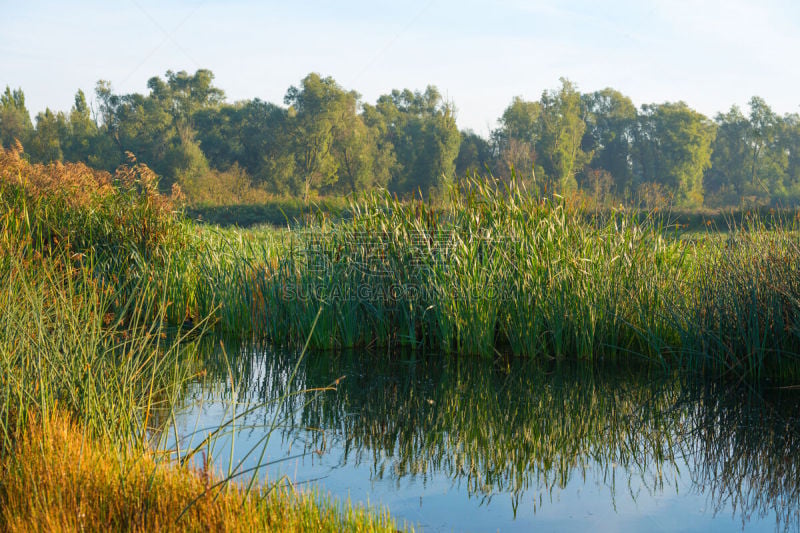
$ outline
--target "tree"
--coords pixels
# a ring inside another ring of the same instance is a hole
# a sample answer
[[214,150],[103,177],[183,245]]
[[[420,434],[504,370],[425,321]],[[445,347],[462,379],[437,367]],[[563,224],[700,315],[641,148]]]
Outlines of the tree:
[[279,194],[299,194],[302,189],[302,184],[297,175],[290,120],[288,110],[277,105],[257,99],[244,103],[239,112],[240,122],[232,125],[236,131],[232,138],[238,135],[237,143],[241,148],[241,155],[238,160],[251,174],[256,184],[267,187],[270,191]]
[[[587,127],[583,140],[583,151],[594,154],[587,166],[594,171],[602,170],[610,174],[614,187],[618,193],[625,195],[626,191],[630,192],[633,186],[633,176],[631,162],[631,147],[634,128],[636,124],[637,112],[636,108],[630,99],[614,89],[608,88],[582,96],[582,103],[586,111],[586,121]],[[595,178],[605,174],[587,171],[583,181],[596,182]]]
[[237,163],[252,173],[255,169],[246,160],[242,136],[246,112],[244,108],[252,102],[235,104],[223,104],[216,108],[207,108],[199,110],[194,114],[193,120],[197,131],[196,139],[209,163],[213,168],[224,171],[230,168]]
[[88,161],[95,153],[97,146],[98,129],[97,124],[92,117],[83,91],[79,90],[75,96],[74,104],[68,117],[69,128],[66,138],[62,139],[61,144],[65,160],[73,162]]
[[338,191],[343,192],[354,193],[361,190],[365,190],[377,186],[385,186],[388,181],[389,175],[386,169],[376,164],[377,155],[376,130],[367,126],[359,115],[348,115],[343,122],[343,127],[339,128],[336,133],[333,146],[333,152],[339,167],[340,177]]
[[173,118],[176,130],[183,143],[190,143],[194,141],[194,116],[199,110],[218,106],[224,99],[224,92],[212,85],[214,75],[210,70],[198,69],[193,76],[182,70],[176,73],[170,70],[166,71],[166,82],[155,76],[146,83],[151,91],[151,98],[158,102]]
[[583,118],[580,93],[568,79],[561,78],[561,88],[557,91],[544,91],[540,101],[541,109],[539,130],[540,134],[537,144],[537,151],[548,180],[556,190],[564,194],[574,191],[578,186],[574,176],[591,160],[592,154],[583,151],[582,142],[586,124]]
[[479,174],[485,172],[487,168],[491,168],[492,158],[492,151],[489,142],[476,133],[470,130],[461,131],[461,140],[458,155],[455,161],[455,171],[457,176],[463,176],[476,173]]
[[403,195],[429,195],[440,188],[442,176],[453,176],[461,138],[456,124],[454,107],[443,99],[437,88],[430,86],[423,92],[413,92],[409,90],[393,90],[391,94],[380,96],[375,107],[365,106],[365,113],[371,115],[379,114],[385,126],[384,138],[391,142],[396,160],[392,170],[390,190]]
[[536,144],[541,136],[541,119],[542,107],[540,102],[528,102],[517,96],[513,98],[512,102],[504,111],[500,119],[500,128],[494,131],[492,135],[495,151],[500,165],[499,172],[504,179],[508,180],[513,171],[518,178],[530,175],[534,182],[536,178]]
[[398,165],[393,143],[391,137],[390,126],[385,117],[376,107],[364,104],[360,117],[369,131],[369,138],[372,144],[374,186],[385,188],[389,186],[395,171]]
[[787,155],[787,164],[784,181],[784,184],[790,199],[797,203],[800,198],[800,115],[796,114],[791,114],[784,117],[784,144]]
[[703,203],[703,173],[710,166],[711,149],[716,133],[716,127],[707,117],[691,109],[683,102],[642,106],[635,132],[634,155],[634,169],[637,185],[659,184],[670,193],[678,204],[687,207],[700,207]]
[[747,188],[749,174],[748,170],[749,152],[747,141],[749,135],[750,123],[737,106],[732,106],[728,112],[718,114],[715,118],[717,133],[713,144],[710,165],[705,174],[704,185],[707,194],[710,198],[710,205],[738,205]]
[[750,109],[749,122],[750,126],[746,140],[749,147],[749,159],[747,166],[749,173],[749,183],[750,193],[755,196],[764,196],[768,198],[771,194],[781,195],[785,192],[783,183],[785,170],[788,163],[787,153],[781,144],[784,125],[780,117],[774,113],[764,100],[758,97],[752,97],[749,103]]
[[0,97],[0,145],[6,147],[11,147],[17,141],[25,145],[33,132],[33,127],[29,113],[25,105],[25,99],[23,91],[20,88],[13,91],[7,85],[5,91]]
[[290,106],[289,114],[291,125],[290,129],[297,163],[297,169],[303,176],[303,195],[306,200],[311,191],[334,185],[339,178],[340,161],[335,157],[334,145],[356,113],[359,97],[357,93],[344,91],[331,77],[322,78],[318,73],[311,73],[302,80],[300,87],[290,86],[285,98],[285,103]]
[[103,131],[112,138],[118,149],[120,162],[126,151],[134,153],[138,159],[152,167],[154,171],[163,177],[161,185],[167,187],[177,180],[191,179],[191,176],[208,171],[208,163],[195,138],[194,116],[201,110],[217,106],[225,96],[222,91],[212,86],[213,74],[209,71],[200,69],[192,76],[183,71],[176,73],[167,70],[166,81],[154,76],[147,82],[151,93],[146,96],[136,93],[125,95],[114,94],[109,83],[101,80],[97,85],[96,91],[100,106]]
[[27,151],[33,161],[45,163],[63,160],[63,152],[61,146],[61,139],[67,137],[68,126],[66,118],[62,112],[54,113],[48,108],[44,112],[40,112],[36,118],[36,128],[34,133],[31,137]]

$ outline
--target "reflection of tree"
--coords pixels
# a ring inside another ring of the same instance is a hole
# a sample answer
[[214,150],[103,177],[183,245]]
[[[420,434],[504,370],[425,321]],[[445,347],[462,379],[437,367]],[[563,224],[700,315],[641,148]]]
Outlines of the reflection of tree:
[[[486,499],[500,493],[510,493],[515,510],[525,493],[539,506],[576,476],[586,477],[589,467],[600,473],[614,498],[618,480],[627,488],[639,484],[656,494],[678,481],[669,478],[682,458],[686,458],[694,487],[707,492],[718,510],[730,505],[743,521],[775,511],[779,525],[798,524],[800,508],[800,428],[796,416],[796,398],[687,381],[676,377],[652,376],[648,372],[616,369],[600,373],[584,368],[543,369],[526,362],[487,363],[483,361],[421,356],[411,360],[387,355],[325,354],[307,354],[293,385],[293,390],[327,385],[344,376],[336,392],[322,396],[296,395],[282,405],[283,413],[296,426],[283,436],[294,439],[303,427],[325,428],[326,432],[308,434],[310,449],[323,449],[333,438],[342,449],[342,463],[371,462],[374,477],[401,480],[407,476],[448,475],[455,484],[466,484],[470,494]],[[254,404],[282,394],[297,357],[250,349],[229,358],[240,404]],[[230,380],[225,362],[207,360],[208,381],[230,393]],[[634,485],[618,474],[622,469],[638,480]]]

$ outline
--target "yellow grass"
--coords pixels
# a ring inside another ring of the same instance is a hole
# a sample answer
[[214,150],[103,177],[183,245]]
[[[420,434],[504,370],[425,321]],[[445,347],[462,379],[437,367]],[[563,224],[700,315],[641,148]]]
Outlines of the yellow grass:
[[[16,444],[14,453],[5,457],[0,465],[0,528],[9,531],[212,531],[397,531],[387,512],[370,511],[350,504],[338,505],[313,493],[301,493],[285,487],[268,492],[265,487],[246,496],[242,486],[234,484],[227,488],[214,489],[215,477],[208,469],[183,468],[161,460],[154,454],[129,451],[122,454],[110,443],[84,435],[80,428],[63,415],[53,415],[46,423],[32,422]],[[197,500],[179,520],[182,511],[199,496]]]

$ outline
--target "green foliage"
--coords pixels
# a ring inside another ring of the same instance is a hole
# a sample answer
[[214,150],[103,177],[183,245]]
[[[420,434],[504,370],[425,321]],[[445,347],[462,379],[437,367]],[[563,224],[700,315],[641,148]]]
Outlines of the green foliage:
[[312,203],[307,203],[298,198],[290,197],[282,198],[278,197],[256,198],[256,202],[243,204],[238,196],[235,202],[228,204],[195,205],[187,208],[186,213],[189,218],[198,222],[223,227],[235,226],[241,228],[247,228],[266,225],[282,228],[300,225],[323,216],[332,219],[347,218],[348,204],[347,199],[340,197],[326,197]]
[[452,177],[455,171],[454,162],[458,154],[460,135],[455,120],[453,104],[444,101],[436,87],[430,86],[423,92],[413,92],[409,89],[395,90],[390,94],[379,97],[376,106],[365,106],[364,115],[369,118],[368,123],[384,132],[393,149],[396,160],[389,189],[394,192],[407,196],[421,195],[426,197],[440,188],[442,176]]
[[[0,99],[0,143],[9,148],[19,139],[33,162],[78,161],[112,172],[131,153],[161,176],[162,191],[177,183],[189,193],[189,203],[232,203],[232,175],[248,180],[233,188],[243,192],[242,203],[251,204],[256,197],[300,197],[307,202],[323,196],[339,196],[384,188],[402,197],[440,198],[454,177],[486,170],[507,183],[513,180],[538,193],[559,194],[600,207],[619,205],[687,208],[796,205],[800,200],[800,120],[796,114],[777,116],[762,98],[752,97],[747,116],[735,107],[712,122],[682,102],[644,105],[638,111],[629,98],[610,88],[582,95],[571,81],[562,78],[559,88],[544,91],[536,102],[514,97],[487,140],[472,132],[458,132],[454,107],[431,85],[423,91],[395,90],[379,97],[375,104],[362,104],[359,93],[341,87],[334,79],[311,73],[287,91],[283,106],[255,99],[226,103],[223,92],[213,85],[213,73],[202,69],[192,73],[167,71],[164,78],[154,77],[147,82],[148,94],[116,94],[107,81],[97,83],[98,118],[92,117],[84,94],[79,91],[69,114],[47,110],[38,114],[33,128],[22,91],[7,89]],[[208,184],[213,194],[203,192],[200,182]]]
[[582,116],[580,93],[570,81],[562,78],[560,90],[544,92],[541,99],[540,134],[537,150],[541,155],[546,179],[556,191],[564,195],[574,192],[577,188],[575,177],[578,171],[591,160],[592,154],[582,151],[582,141],[586,126]]
[[[4,530],[57,529],[74,530],[101,525],[136,531],[222,529],[240,531],[265,530],[397,530],[386,513],[376,516],[347,504],[343,508],[314,494],[303,496],[270,484],[253,490],[218,478],[206,467],[202,472],[172,460],[170,453],[187,461],[180,448],[165,450],[168,429],[190,376],[196,371],[195,346],[190,340],[205,328],[202,318],[179,329],[168,326],[183,322],[193,286],[200,285],[184,256],[187,238],[167,199],[158,193],[153,172],[133,160],[112,175],[77,164],[30,164],[19,150],[0,150],[0,322],[0,469],[3,473],[0,506]],[[30,487],[36,487],[37,498],[31,498]]]
[[23,91],[19,89],[12,91],[7,85],[5,91],[0,97],[0,146],[7,148],[13,147],[16,142],[22,143],[26,143],[33,132],[33,126],[31,122],[30,115],[25,105],[25,99]]
[[332,78],[321,78],[317,73],[312,73],[302,80],[301,87],[290,87],[285,98],[285,103],[290,106],[290,114],[293,124],[291,130],[294,152],[297,159],[297,167],[302,177],[303,187],[302,192],[303,198],[307,199],[311,191],[335,184],[339,178],[339,161],[334,156],[334,145],[338,139],[345,140],[348,136],[344,131],[351,125],[355,116],[358,97],[356,93],[348,93],[341,89]]
[[[504,112],[500,120],[501,127],[493,132],[492,139],[497,153],[498,163],[497,171],[499,176],[508,182],[512,177],[524,179],[528,185],[532,185],[536,178],[536,165],[541,169],[541,163],[536,160],[536,144],[541,135],[540,126],[540,120],[542,108],[540,102],[527,102],[518,97],[514,97],[511,104]],[[526,181],[530,173],[531,182]],[[543,172],[539,172],[540,177],[544,177]]]
[[703,203],[703,176],[711,162],[711,149],[716,133],[716,126],[701,114],[691,109],[683,102],[643,106],[637,126],[634,147],[637,164],[634,168],[638,185],[656,183],[666,188],[675,200],[677,205],[687,207],[700,207]]
[[587,115],[587,128],[583,141],[585,151],[593,153],[592,158],[581,180],[586,188],[592,189],[592,172],[607,172],[612,179],[614,191],[620,196],[629,198],[633,183],[633,174],[631,165],[633,136],[637,118],[637,111],[631,100],[617,91],[609,88],[583,95],[582,99]]
[[458,155],[455,161],[455,174],[460,177],[477,173],[483,173],[492,165],[492,149],[489,142],[471,130],[461,131],[461,138]]
[[[347,218],[332,224],[323,216],[308,221],[308,226],[279,231],[205,232],[187,267],[204,281],[195,291],[196,314],[214,313],[220,331],[292,345],[310,337],[311,347],[323,349],[406,345],[493,358],[498,352],[533,358],[644,358],[664,364],[750,376],[794,376],[800,351],[800,329],[784,327],[800,319],[800,308],[794,288],[797,240],[788,220],[776,222],[778,229],[753,228],[755,245],[741,250],[741,264],[751,263],[752,268],[720,265],[730,245],[724,238],[711,236],[700,243],[680,238],[664,225],[674,221],[670,215],[604,212],[586,213],[561,200],[532,196],[514,185],[499,186],[474,177],[452,190],[449,202],[437,208],[422,202],[400,202],[386,193],[369,195],[352,201]],[[764,317],[751,338],[747,328],[735,322],[721,330],[714,309],[724,308],[725,321]],[[748,337],[751,349],[730,351],[740,342],[732,332]],[[751,299],[748,286],[773,295]],[[778,231],[783,244],[768,244],[770,232]],[[310,327],[322,309],[312,336]]]

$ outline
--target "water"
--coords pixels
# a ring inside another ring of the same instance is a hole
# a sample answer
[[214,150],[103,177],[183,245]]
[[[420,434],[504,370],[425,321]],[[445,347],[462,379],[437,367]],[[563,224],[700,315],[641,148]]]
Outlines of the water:
[[[284,476],[300,487],[314,486],[339,498],[387,506],[394,517],[428,531],[488,531],[573,530],[616,531],[765,531],[800,530],[800,399],[796,390],[702,382],[642,369],[553,367],[546,369],[522,360],[497,363],[440,356],[378,353],[308,354],[298,365],[298,354],[229,347],[210,352],[205,359],[206,376],[189,386],[176,427],[184,450],[201,442],[204,436],[237,413],[234,430],[216,438],[207,448],[217,468],[226,473],[231,463],[243,471],[267,463],[254,474],[274,480]],[[335,390],[304,392],[276,401],[288,392],[334,386]]]

